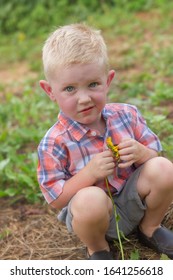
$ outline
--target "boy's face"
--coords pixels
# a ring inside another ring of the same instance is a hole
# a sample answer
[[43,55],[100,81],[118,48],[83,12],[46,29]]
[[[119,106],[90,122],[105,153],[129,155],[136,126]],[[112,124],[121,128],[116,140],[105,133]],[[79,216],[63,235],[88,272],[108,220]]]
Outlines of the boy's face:
[[70,118],[82,124],[89,126],[97,126],[101,120],[101,112],[104,106],[105,106],[108,90],[115,73],[112,69],[107,75],[104,68],[97,63],[93,63],[91,64],[78,64],[72,65],[67,68],[58,69],[54,79],[50,81],[50,85],[47,81],[40,81],[40,86],[44,89],[51,99],[57,103],[62,111]]

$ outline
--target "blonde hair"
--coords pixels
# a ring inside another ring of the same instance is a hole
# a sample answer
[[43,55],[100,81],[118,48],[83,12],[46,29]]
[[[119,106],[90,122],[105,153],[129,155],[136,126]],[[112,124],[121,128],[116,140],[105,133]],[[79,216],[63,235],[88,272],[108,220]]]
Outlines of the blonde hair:
[[77,64],[78,63],[83,64],[95,62],[102,63],[106,71],[108,71],[108,61],[107,48],[103,38],[99,30],[95,30],[82,23],[78,23],[74,24],[68,25],[60,27],[51,34],[46,41],[43,48],[43,56],[42,54],[44,70],[45,75],[48,80],[54,76],[56,69],[60,66],[68,67],[73,64]]

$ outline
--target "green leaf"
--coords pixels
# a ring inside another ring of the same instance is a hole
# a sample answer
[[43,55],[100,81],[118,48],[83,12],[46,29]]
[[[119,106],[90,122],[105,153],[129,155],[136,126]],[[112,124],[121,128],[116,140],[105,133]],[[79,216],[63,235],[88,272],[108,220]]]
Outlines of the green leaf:
[[160,260],[170,260],[170,258],[166,255],[165,254],[161,254]]
[[116,222],[119,222],[120,221],[120,217],[119,214],[117,214],[115,215],[116,219]]
[[22,173],[24,174],[21,173],[19,174],[18,175],[18,180],[19,178],[20,182],[23,182],[27,185],[31,187],[33,187],[35,185],[32,179],[31,180],[31,175],[29,175]]
[[16,188],[10,187],[12,188],[7,188],[5,191],[6,195],[10,196],[11,197],[17,194],[17,192]]
[[0,171],[1,171],[7,166],[10,161],[10,160],[8,157],[7,159],[0,161]]
[[139,252],[136,248],[136,250],[131,252],[130,256],[130,260],[139,260],[140,259],[139,256]]
[[7,195],[5,191],[0,191],[0,195],[1,199],[2,197],[6,197]]
[[16,181],[16,174],[9,168],[8,167],[5,171],[5,173],[8,179],[14,181]]

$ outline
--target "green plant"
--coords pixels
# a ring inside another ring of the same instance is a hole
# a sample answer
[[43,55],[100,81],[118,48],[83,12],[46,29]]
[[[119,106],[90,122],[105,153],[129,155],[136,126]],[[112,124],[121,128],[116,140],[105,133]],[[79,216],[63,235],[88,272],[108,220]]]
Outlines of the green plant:
[[[116,230],[119,244],[120,248],[121,255],[121,259],[124,260],[124,252],[122,243],[121,239],[122,235],[120,230],[119,227],[119,223],[120,217],[117,212],[115,203],[114,202],[109,186],[108,180],[109,179],[105,178],[106,187],[107,187],[108,194],[112,202],[113,207],[113,211],[116,225]],[[107,146],[110,150],[112,152],[113,156],[118,164],[119,160],[120,159],[117,145],[114,145],[112,142],[112,141],[111,137],[108,137],[106,143],[107,141]]]
[[82,21],[101,29],[107,43],[112,68],[116,69],[117,79],[109,95],[109,101],[114,102],[124,102],[136,105],[142,113],[151,128],[160,138],[167,157],[173,160],[173,128],[171,116],[172,86],[172,60],[173,55],[172,48],[172,1],[134,1],[120,1],[116,0],[104,1],[94,1],[64,0],[36,1],[16,0],[10,1],[0,0],[0,23],[1,35],[0,56],[1,64],[0,69],[10,69],[12,63],[16,63],[20,68],[20,62],[24,60],[29,65],[31,70],[37,72],[37,79],[31,80],[25,78],[20,82],[16,76],[9,90],[2,75],[0,87],[0,124],[0,176],[1,180],[0,197],[7,196],[21,196],[34,202],[41,197],[36,177],[37,154],[37,145],[47,130],[56,120],[58,109],[54,103],[49,102],[47,97],[39,89],[38,80],[43,77],[41,62],[41,49],[47,36],[56,26],[68,23]]
[[135,250],[131,252],[130,256],[130,260],[139,260],[140,258],[139,252],[136,248]]
[[[41,92],[35,89],[36,93],[33,93],[33,87],[26,86],[25,91],[17,96],[11,93],[6,94],[6,98],[0,106],[0,121],[2,124],[0,128],[0,170],[1,184],[0,197],[8,196],[11,197],[16,196],[24,198],[30,202],[35,202],[40,200],[41,196],[36,176],[37,158],[37,146],[42,136],[48,127],[52,124],[51,119],[51,112],[57,112],[57,109],[51,101],[48,106],[46,96],[42,96]],[[43,120],[43,111],[45,119],[47,114],[47,120]],[[45,108],[47,108],[47,113],[45,112]],[[56,113],[54,113],[55,117]]]

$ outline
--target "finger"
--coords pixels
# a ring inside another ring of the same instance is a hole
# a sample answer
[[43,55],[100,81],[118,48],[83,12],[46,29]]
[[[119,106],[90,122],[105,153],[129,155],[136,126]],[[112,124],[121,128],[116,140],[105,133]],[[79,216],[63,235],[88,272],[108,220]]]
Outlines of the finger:
[[124,155],[128,155],[133,153],[133,148],[131,147],[126,147],[128,148],[123,148],[119,150],[119,154],[120,156]]
[[102,152],[102,154],[105,158],[106,157],[112,156],[112,154],[110,150],[106,150]]
[[106,168],[107,166],[107,170],[114,169],[116,165],[115,162],[110,162],[112,163],[107,164]]
[[119,163],[118,166],[120,168],[126,168],[131,166],[134,162],[132,159],[131,161],[123,162],[124,163]]
[[126,138],[124,139],[120,142],[118,146],[119,148],[128,146],[129,144],[129,142],[130,144],[133,139],[129,138]]
[[120,160],[124,162],[127,162],[135,160],[134,159],[134,155],[132,154],[128,154],[130,155],[126,155],[120,156]]
[[111,170],[107,171],[107,173],[105,177],[113,174],[114,170]]
[[100,166],[100,170],[101,168],[103,172],[105,171],[114,170],[116,165],[115,164],[114,162],[110,162],[112,163],[102,164],[104,165]]

